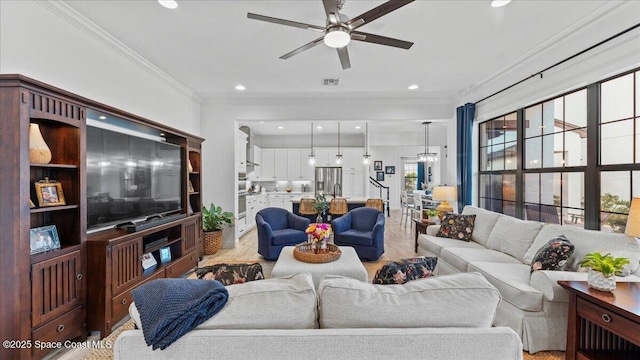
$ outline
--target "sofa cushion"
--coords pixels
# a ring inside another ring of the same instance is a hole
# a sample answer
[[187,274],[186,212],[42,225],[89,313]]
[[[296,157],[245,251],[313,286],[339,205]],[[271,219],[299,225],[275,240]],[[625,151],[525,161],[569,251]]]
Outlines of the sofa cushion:
[[486,262],[474,262],[469,265],[469,271],[476,271],[480,273],[493,285],[499,290],[502,296],[503,300],[508,302],[520,309],[527,311],[541,311],[543,302],[543,293],[530,285],[530,266],[523,264],[513,264]]
[[487,245],[488,239],[495,224],[501,215],[495,212],[480,208],[468,205],[463,208],[462,215],[476,215],[473,233],[472,234],[471,240],[485,246]]
[[573,254],[574,249],[574,245],[569,242],[563,234],[557,237],[548,241],[545,245],[540,248],[536,254],[531,265],[531,272],[538,270],[558,270],[565,265],[570,256]]
[[615,257],[624,257],[629,258],[631,264],[625,265],[626,273],[632,273],[638,270],[640,255],[640,246],[635,239],[624,234],[615,233],[611,233],[557,225],[545,225],[541,230],[534,242],[524,255],[524,262],[530,264],[538,249],[544,245],[548,240],[562,234],[575,246],[574,253],[568,260],[564,268],[567,271],[577,271],[580,267],[580,263],[587,253],[598,252],[603,254],[610,253]]
[[469,263],[477,261],[482,261],[502,263],[507,263],[520,264],[521,262],[514,258],[508,255],[495,250],[482,248],[483,249],[470,248],[448,247],[442,249],[440,258],[444,261],[461,272],[467,272]]
[[405,328],[428,327],[490,327],[494,318],[497,306],[500,301],[500,292],[478,273],[466,273],[426,278],[399,285],[380,285],[365,283],[354,279],[334,276],[325,276],[321,282],[318,290],[319,302],[321,308],[319,322],[321,328]]
[[[523,262],[524,255],[531,246],[544,224],[540,222],[522,220],[508,216],[501,216],[497,221],[490,235],[487,243],[487,247],[510,255]],[[535,249],[538,250],[542,244]],[[552,238],[550,236],[547,241]]]
[[[294,275],[226,286],[229,298],[226,305],[215,315],[197,327],[197,329],[310,329],[317,328],[317,302],[315,289],[310,273],[299,273]],[[130,308],[130,314],[135,321],[137,310],[133,303]],[[141,328],[141,324],[137,320],[136,324]]]
[[458,247],[471,248],[484,249],[484,247],[478,243],[470,241],[471,242],[465,242],[454,239],[445,238],[421,234],[418,239],[419,246],[425,249],[436,256],[440,256],[442,248],[451,247]]
[[272,239],[273,245],[288,245],[303,242],[307,240],[307,235],[302,231],[289,228],[278,230],[273,230],[273,235]]
[[471,237],[474,227],[475,215],[461,215],[450,213],[446,214],[441,223],[438,232],[435,236],[440,237],[449,238],[467,241],[471,241]]
[[393,261],[386,264],[376,271],[372,282],[375,284],[403,284],[409,281],[428,277],[433,275],[435,269],[437,264],[437,257],[418,257],[416,258],[410,258]]
[[244,283],[250,281],[260,280],[264,279],[262,267],[259,263],[247,264],[231,264],[221,263],[200,268],[196,268],[194,271],[198,278],[198,279],[213,280],[220,281],[224,286],[235,284]]
[[373,242],[372,231],[366,231],[354,229],[349,229],[349,230],[339,233],[339,241],[344,244],[354,245],[369,246],[373,246]]

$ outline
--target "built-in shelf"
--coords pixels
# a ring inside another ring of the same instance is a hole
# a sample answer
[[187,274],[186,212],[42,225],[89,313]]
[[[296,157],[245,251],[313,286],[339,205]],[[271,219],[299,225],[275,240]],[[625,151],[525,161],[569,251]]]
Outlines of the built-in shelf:
[[30,166],[33,167],[49,168],[68,169],[76,169],[80,168],[76,165],[64,164],[43,164],[31,163]]
[[40,262],[55,257],[61,256],[81,249],[81,244],[75,244],[73,245],[62,245],[60,249],[57,249],[35,254],[31,255],[30,260],[32,264]]
[[30,210],[32,214],[39,213],[68,210],[73,209],[77,209],[79,205],[65,205],[61,206],[56,206],[46,207],[34,208],[30,209]]

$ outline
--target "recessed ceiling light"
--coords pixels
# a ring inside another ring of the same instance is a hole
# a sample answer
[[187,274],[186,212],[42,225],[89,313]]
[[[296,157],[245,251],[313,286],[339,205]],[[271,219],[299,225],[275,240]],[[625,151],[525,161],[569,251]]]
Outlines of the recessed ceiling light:
[[322,128],[322,126],[317,126],[316,129],[321,130]]
[[241,91],[245,90],[246,88],[246,87],[240,84],[238,85],[236,85],[235,88],[236,90]]
[[158,0],[158,3],[164,7],[170,9],[175,9],[179,6],[178,5],[177,1],[173,0]]
[[101,115],[100,117],[99,115],[99,119],[103,120],[107,119],[107,117],[103,115]]
[[278,130],[279,129],[281,130],[285,128],[282,126],[278,126]]
[[260,121],[259,124],[264,124],[264,121]]
[[491,6],[496,8],[505,6],[511,2],[511,0],[494,0],[491,2]]
[[360,126],[355,126],[355,129],[359,129],[362,127]]
[[419,86],[415,84],[413,84],[409,86],[408,89],[410,90],[414,90],[419,88]]

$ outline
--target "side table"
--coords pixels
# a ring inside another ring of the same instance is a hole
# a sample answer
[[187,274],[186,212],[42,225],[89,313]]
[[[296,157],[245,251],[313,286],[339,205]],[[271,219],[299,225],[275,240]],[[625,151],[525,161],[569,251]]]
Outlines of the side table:
[[566,359],[635,359],[640,358],[640,283],[628,282],[617,282],[617,288],[612,292],[606,292],[590,289],[586,281],[558,281],[559,285],[570,292],[569,303],[566,354]]
[[425,221],[413,218],[412,220],[415,224],[415,228],[414,241],[415,243],[414,250],[417,254],[418,244],[418,235],[421,234],[426,234],[426,230],[429,225],[435,225],[435,222],[434,222],[427,220]]

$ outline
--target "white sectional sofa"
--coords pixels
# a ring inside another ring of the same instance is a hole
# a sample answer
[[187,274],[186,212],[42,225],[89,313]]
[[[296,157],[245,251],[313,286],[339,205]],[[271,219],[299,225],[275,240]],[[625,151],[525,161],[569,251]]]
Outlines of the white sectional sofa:
[[[521,337],[524,349],[532,353],[544,350],[564,350],[566,345],[568,302],[568,292],[557,284],[558,280],[587,280],[587,273],[580,271],[580,261],[586,253],[597,251],[630,258],[631,263],[627,269],[630,275],[623,277],[617,277],[617,281],[640,281],[640,246],[635,239],[623,234],[616,234],[522,220],[471,206],[465,206],[462,215],[477,215],[471,241],[467,242],[455,239],[436,237],[439,226],[429,226],[426,233],[418,238],[418,255],[439,257],[436,273],[440,275],[469,272],[478,272],[500,291],[503,300],[498,307],[494,325],[511,327]],[[562,234],[576,247],[562,271],[531,271],[532,260],[539,249],[549,241]]]
[[[116,339],[113,358],[117,359],[279,359],[423,359],[449,360],[470,359],[523,359],[522,344],[516,333],[508,327],[492,327],[498,304],[501,300],[499,291],[478,273],[459,274],[416,280],[403,285],[376,285],[345,277],[324,276],[316,293],[310,273],[300,273],[294,275],[228,286],[229,300],[220,312],[163,350],[154,350],[146,345],[142,330],[125,331]],[[132,305],[129,312],[138,326],[142,326],[136,307]]]

